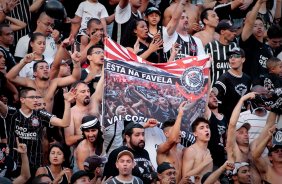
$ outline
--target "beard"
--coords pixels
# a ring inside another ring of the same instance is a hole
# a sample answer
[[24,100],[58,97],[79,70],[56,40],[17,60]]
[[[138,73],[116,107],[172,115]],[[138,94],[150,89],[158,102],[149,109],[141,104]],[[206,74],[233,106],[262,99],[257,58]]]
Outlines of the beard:
[[137,145],[134,145],[132,141],[130,139],[130,145],[133,150],[143,150],[145,146],[145,142],[144,141],[140,141]]
[[40,78],[42,79],[40,80],[47,81],[49,80],[49,75],[48,77],[44,76]]
[[83,101],[84,106],[86,106],[90,104],[90,97],[86,97]]

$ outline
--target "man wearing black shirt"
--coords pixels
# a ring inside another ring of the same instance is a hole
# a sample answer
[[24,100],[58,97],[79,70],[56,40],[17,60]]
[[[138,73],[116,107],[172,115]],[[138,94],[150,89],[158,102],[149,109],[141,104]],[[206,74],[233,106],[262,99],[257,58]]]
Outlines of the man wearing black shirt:
[[7,70],[8,71],[14,66],[16,65],[16,61],[12,54],[9,50],[9,47],[12,46],[12,45],[14,41],[14,34],[10,26],[6,24],[0,24],[0,52],[2,52],[4,56],[6,64]]
[[[230,118],[233,110],[240,98],[250,91],[251,84],[251,80],[249,76],[242,72],[243,64],[245,60],[245,53],[242,49],[238,48],[234,48],[234,49],[226,54],[229,55],[229,61],[231,69],[230,69],[225,73],[219,77],[219,79],[215,82],[214,87],[213,89],[218,98],[222,103],[219,107],[219,112],[223,113],[227,120],[228,122]],[[243,108],[242,110],[247,110]]]
[[252,10],[247,14],[246,18],[239,43],[240,47],[247,53],[251,53],[246,55],[246,60],[244,64],[243,71],[250,76],[253,80],[266,73],[267,73],[266,62],[272,55],[271,52],[271,48],[267,45],[264,42],[264,37],[266,29],[265,28],[262,19],[256,17],[261,6],[266,0],[258,0]]
[[43,110],[35,110],[37,103],[38,99],[42,97],[32,88],[27,88],[20,91],[20,96],[21,108],[17,109],[13,107],[6,106],[5,104],[0,101],[0,112],[1,116],[5,117],[7,125],[8,138],[8,142],[10,149],[10,155],[16,162],[19,167],[20,165],[20,159],[17,153],[13,148],[15,148],[17,143],[16,138],[18,137],[19,141],[26,144],[29,151],[29,159],[31,174],[34,175],[36,170],[42,163],[43,158],[42,149],[42,132],[44,127],[55,125],[53,126],[65,127],[69,126],[70,118],[70,104],[73,100],[74,96],[73,92],[66,93],[64,94],[65,100],[65,110],[63,119],[60,119],[49,113]]
[[104,172],[104,176],[108,176],[106,177],[112,176],[116,176],[119,174],[118,170],[115,165],[117,158],[118,154],[122,151],[124,150],[128,150],[132,152],[134,156],[134,161],[136,162],[136,166],[134,168],[132,172],[133,175],[139,177],[144,183],[145,184],[150,184],[153,180],[153,174],[156,174],[150,160],[148,152],[144,149],[145,145],[144,134],[144,128],[142,125],[131,122],[126,126],[124,131],[125,135],[126,142],[126,146],[122,146],[116,149],[111,152],[108,158],[108,161],[105,166]]

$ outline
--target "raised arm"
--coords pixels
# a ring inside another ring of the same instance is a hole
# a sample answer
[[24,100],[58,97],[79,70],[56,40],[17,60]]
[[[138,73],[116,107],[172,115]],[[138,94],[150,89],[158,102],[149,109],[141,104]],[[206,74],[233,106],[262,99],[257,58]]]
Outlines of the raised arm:
[[220,177],[222,173],[224,173],[225,170],[233,170],[234,168],[234,163],[229,163],[231,162],[226,161],[223,165],[216,170],[208,177],[204,183],[205,184],[212,184],[216,183],[216,182]]
[[0,103],[0,114],[2,117],[6,117],[8,110],[8,108],[6,104],[4,104],[1,100]]
[[177,24],[178,24],[181,18],[182,13],[183,13],[184,8],[185,4],[186,6],[187,0],[180,0],[178,5],[177,6],[177,7],[166,27],[167,27],[167,33],[170,37],[176,30]]
[[104,93],[104,83],[105,85],[104,78],[104,66],[103,66],[101,74],[101,77],[97,84],[96,89],[94,93],[91,97],[90,106],[91,106],[90,110],[90,114],[94,115],[95,116],[99,117],[100,113],[100,109]]
[[50,71],[50,77],[49,77],[51,80],[57,77],[60,69],[61,63],[63,59],[63,56],[66,51],[66,47],[69,46],[70,42],[71,35],[63,41],[58,48],[58,50],[55,56],[54,61],[52,64]]
[[120,0],[119,4],[117,5],[122,9],[124,8],[128,5],[129,1],[130,0]]
[[19,77],[18,75],[22,68],[28,63],[29,63],[34,60],[34,53],[29,54],[25,55],[25,57],[16,65],[6,74],[6,78],[15,83],[22,86],[29,87],[27,86],[32,86],[33,81],[31,79],[23,77]]
[[262,155],[262,154],[268,143],[272,138],[272,136],[276,128],[276,126],[275,125],[268,129],[267,128],[268,133],[264,139],[263,139],[259,142],[257,142],[257,146],[252,150],[252,157],[254,161],[255,165],[260,172],[261,174],[265,174],[267,172],[268,168],[270,162],[265,159],[267,158],[263,158]]
[[234,162],[236,158],[235,157],[233,149],[237,146],[236,141],[236,125],[239,118],[240,112],[241,114],[241,109],[244,104],[244,103],[246,100],[255,98],[255,94],[256,93],[252,92],[250,93],[249,93],[240,98],[239,102],[238,102],[233,111],[231,116],[228,128],[227,137],[226,147],[228,160],[232,161]]
[[184,107],[187,103],[187,101],[185,101],[181,103],[179,107],[177,119],[176,119],[175,123],[171,129],[171,131],[170,135],[166,141],[158,146],[157,150],[157,154],[165,154],[172,148],[179,138],[181,123],[184,112]]
[[18,19],[13,18],[9,16],[6,16],[6,20],[7,20],[11,23],[10,25],[13,31],[17,31],[22,29],[26,27],[27,25],[26,23]]
[[261,5],[262,4],[268,0],[258,0],[252,10],[247,14],[244,26],[242,32],[241,37],[243,42],[244,41],[245,41],[252,35],[253,29],[257,15]]
[[20,176],[17,177],[13,182],[13,184],[21,184],[27,182],[27,180],[31,177],[29,165],[29,162],[27,154],[27,148],[26,144],[23,144],[18,142],[18,138],[16,138],[17,142],[17,148],[14,148],[17,152],[21,154],[21,158],[22,162],[21,167],[21,171]]
[[73,63],[73,68],[72,75],[66,77],[54,79],[55,80],[56,80],[58,88],[59,87],[64,87],[70,85],[79,80],[80,80],[81,74],[81,66],[79,60],[81,56],[81,54],[79,52],[75,51],[71,56]]
[[43,4],[45,1],[46,0],[34,0],[32,4],[30,5],[29,10],[31,13],[37,12]]
[[70,91],[66,93],[65,91],[64,96],[64,102],[65,106],[64,107],[64,111],[63,118],[61,119],[56,117],[52,117],[50,121],[51,124],[55,126],[62,127],[68,127],[70,125],[71,115],[71,103],[74,102],[76,94],[75,93],[75,89],[71,89]]

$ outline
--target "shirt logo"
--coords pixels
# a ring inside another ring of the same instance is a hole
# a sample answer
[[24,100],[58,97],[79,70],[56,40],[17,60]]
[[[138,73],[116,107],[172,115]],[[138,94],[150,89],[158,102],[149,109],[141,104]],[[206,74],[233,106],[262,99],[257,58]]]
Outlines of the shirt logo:
[[37,117],[33,117],[31,121],[32,121],[32,126],[36,127],[39,126],[39,122]]

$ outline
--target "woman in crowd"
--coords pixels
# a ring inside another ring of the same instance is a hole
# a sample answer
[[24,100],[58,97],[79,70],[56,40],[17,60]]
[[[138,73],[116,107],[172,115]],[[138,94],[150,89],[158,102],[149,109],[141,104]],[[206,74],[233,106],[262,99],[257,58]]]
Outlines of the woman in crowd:
[[[31,33],[30,40],[28,50],[28,54],[30,53],[34,53],[34,61],[31,62],[25,65],[22,69],[19,74],[22,77],[27,77],[32,79],[33,77],[33,66],[36,61],[39,61],[44,60],[44,56],[43,54],[45,50],[46,46],[46,40],[45,36],[41,33],[36,32],[32,34]],[[50,65],[50,61],[47,61],[49,65]],[[52,60],[51,62],[53,62]]]
[[70,179],[72,174],[72,171],[68,168],[63,167],[65,160],[65,156],[63,147],[60,144],[56,143],[52,145],[51,144],[49,151],[49,161],[50,165],[48,166],[38,168],[36,175],[37,176],[41,174],[48,174],[52,180],[54,184],[66,184],[70,183]]
[[155,63],[159,63],[160,59],[159,55],[157,51],[163,48],[162,47],[163,42],[161,38],[160,34],[157,34],[151,39],[148,34],[148,28],[146,23],[145,20],[141,19],[139,20],[133,20],[128,27],[126,31],[126,35],[128,35],[127,43],[124,46],[128,48],[130,50],[136,53],[137,55],[146,60]]

